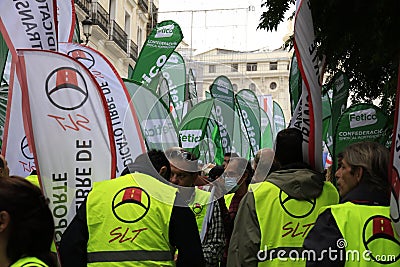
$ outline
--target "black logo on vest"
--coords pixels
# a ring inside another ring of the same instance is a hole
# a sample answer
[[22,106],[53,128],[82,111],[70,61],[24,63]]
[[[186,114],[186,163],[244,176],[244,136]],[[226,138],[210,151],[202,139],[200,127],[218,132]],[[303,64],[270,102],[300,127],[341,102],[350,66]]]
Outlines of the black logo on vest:
[[90,69],[94,66],[95,62],[93,55],[83,50],[79,49],[75,49],[75,50],[70,51],[66,54],[73,58],[82,63],[86,68]]
[[194,215],[199,215],[202,211],[203,210],[203,206],[202,205],[198,203],[194,203],[192,206],[192,211],[196,214]]
[[46,94],[49,100],[53,105],[62,110],[74,110],[80,108],[87,101],[88,97],[88,91],[86,82],[83,76],[80,72],[73,68],[67,67],[62,67],[54,70],[49,75],[46,80]]
[[314,211],[316,204],[316,198],[312,199],[304,200],[300,208],[295,198],[291,197],[281,190],[280,189],[279,198],[280,204],[283,210],[289,215],[294,218],[304,218],[308,216]]
[[[396,239],[392,224],[390,219],[386,217],[377,215],[369,218],[365,223],[363,227],[363,243],[366,250],[370,252],[368,255],[372,260],[381,264],[390,264],[396,262],[400,259],[400,243],[398,239]],[[390,254],[396,251],[399,253],[396,255],[384,255],[385,252]]]
[[114,197],[112,203],[112,209],[113,213],[117,219],[125,223],[133,223],[138,221],[142,219],[147,213],[150,208],[150,197],[148,193],[143,189],[139,187],[127,187],[117,192]]

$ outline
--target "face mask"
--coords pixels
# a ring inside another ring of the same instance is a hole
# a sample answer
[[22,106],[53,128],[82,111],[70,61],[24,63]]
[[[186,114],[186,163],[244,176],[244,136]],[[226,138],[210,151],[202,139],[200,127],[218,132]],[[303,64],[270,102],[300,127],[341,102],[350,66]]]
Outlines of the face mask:
[[239,185],[237,183],[237,178],[233,177],[225,177],[225,188],[228,193],[233,193],[237,191],[239,187]]

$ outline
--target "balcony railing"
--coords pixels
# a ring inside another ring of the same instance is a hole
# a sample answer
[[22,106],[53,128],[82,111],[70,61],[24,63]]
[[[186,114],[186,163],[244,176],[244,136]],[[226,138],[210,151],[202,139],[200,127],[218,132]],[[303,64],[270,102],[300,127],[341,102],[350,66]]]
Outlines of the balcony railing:
[[139,7],[141,8],[144,13],[148,13],[148,1],[146,0],[139,0],[138,3]]
[[134,43],[133,40],[128,40],[128,53],[130,57],[131,58],[135,61],[137,61],[138,53],[138,48],[137,44]]
[[111,22],[111,27],[109,35],[110,40],[112,40],[122,49],[126,52],[127,52],[127,35],[123,29],[117,24],[115,20],[114,20],[112,21]]
[[88,15],[89,15],[89,13],[91,5],[91,0],[74,0],[75,3]]
[[109,13],[98,3],[93,3],[94,7],[93,9],[94,11],[92,15],[92,20],[94,25],[98,25],[104,32],[108,34],[110,22],[109,24]]

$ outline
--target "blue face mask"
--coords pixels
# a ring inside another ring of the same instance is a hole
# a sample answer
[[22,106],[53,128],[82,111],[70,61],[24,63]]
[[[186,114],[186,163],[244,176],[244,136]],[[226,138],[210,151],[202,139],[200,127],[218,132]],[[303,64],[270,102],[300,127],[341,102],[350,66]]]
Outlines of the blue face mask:
[[237,183],[237,178],[235,177],[229,177],[227,176],[223,179],[225,179],[225,188],[228,193],[233,193],[237,191],[239,187],[239,185]]

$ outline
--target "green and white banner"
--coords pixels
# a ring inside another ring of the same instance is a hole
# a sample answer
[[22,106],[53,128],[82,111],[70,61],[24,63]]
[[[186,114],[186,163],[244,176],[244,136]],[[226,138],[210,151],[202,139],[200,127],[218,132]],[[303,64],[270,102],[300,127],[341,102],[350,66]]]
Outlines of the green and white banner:
[[[199,158],[206,153],[200,151],[200,145],[204,139],[206,135],[207,130],[208,122],[211,117],[211,111],[213,107],[213,99],[208,99],[199,103],[190,110],[183,119],[179,127],[179,138],[181,142],[181,147],[197,156]],[[205,146],[201,146],[202,148]]]
[[132,81],[124,80],[124,82],[128,91],[131,96],[131,100],[135,108],[142,133],[144,139],[148,150],[154,149],[163,150],[173,146],[180,146],[177,134],[175,122],[168,111],[168,108],[154,92]]
[[196,82],[196,78],[195,73],[193,69],[189,69],[188,75],[187,92],[188,97],[187,97],[190,102],[191,106],[193,106],[197,104],[198,102],[197,87]]
[[285,116],[281,107],[276,101],[273,101],[273,109],[274,127],[274,137],[276,137],[276,134],[280,131],[286,128]]
[[169,101],[165,102],[170,108],[170,110],[174,109],[180,123],[182,117],[183,107],[185,99],[186,72],[185,62],[180,54],[176,52],[173,52],[166,63],[161,70],[163,78],[166,80],[169,90],[166,92],[169,92]]
[[[163,67],[172,53],[183,38],[183,35],[180,26],[175,22],[171,20],[163,21],[157,24],[148,37],[138,57],[132,76],[129,78],[145,86],[154,91],[155,91],[158,84],[159,74],[160,69]],[[158,81],[153,81],[155,79]]]
[[302,89],[302,81],[301,74],[299,70],[296,55],[294,52],[293,54],[290,67],[289,88],[290,97],[291,111],[292,116],[296,107],[301,95]]
[[260,129],[261,133],[261,148],[268,148],[273,149],[274,147],[274,135],[272,125],[269,118],[267,114],[264,110],[260,108],[261,121],[261,125]]
[[260,113],[260,108],[257,97],[251,90],[246,89],[242,89],[237,93],[235,97],[238,105],[239,111],[240,116],[244,125],[245,131],[251,147],[252,156],[254,156],[260,148],[261,144],[261,135],[260,126],[261,122]]
[[232,85],[230,80],[225,76],[220,76],[216,78],[211,86],[210,91],[213,99],[218,100],[214,102],[213,115],[218,124],[221,140],[222,146],[225,153],[231,152],[231,140],[233,136],[234,128],[234,117],[235,111],[234,94]]
[[388,137],[388,123],[389,123],[387,115],[379,108],[371,104],[357,104],[349,107],[340,117],[337,123],[336,132],[334,140],[334,164],[335,170],[337,165],[337,155],[344,150],[344,148],[353,143],[364,141],[373,141],[378,142],[384,145]]

